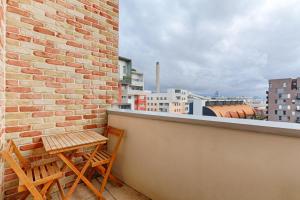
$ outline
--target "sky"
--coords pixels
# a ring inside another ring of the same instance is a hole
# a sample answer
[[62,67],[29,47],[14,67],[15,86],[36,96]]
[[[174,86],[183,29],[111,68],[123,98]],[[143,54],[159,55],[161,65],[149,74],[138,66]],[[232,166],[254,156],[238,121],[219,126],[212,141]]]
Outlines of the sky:
[[161,67],[161,89],[180,88],[189,90],[198,94],[211,95],[218,91],[225,96],[256,96],[265,97],[269,79],[281,78],[300,77],[300,0],[295,0],[120,0],[120,55],[131,58],[136,69],[144,73],[146,89],[151,90],[155,89],[155,63],[159,60]]

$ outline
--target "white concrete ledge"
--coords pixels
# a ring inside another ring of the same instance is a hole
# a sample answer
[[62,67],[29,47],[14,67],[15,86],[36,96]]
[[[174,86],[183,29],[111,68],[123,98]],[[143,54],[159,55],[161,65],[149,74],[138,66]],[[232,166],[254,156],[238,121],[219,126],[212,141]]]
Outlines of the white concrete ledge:
[[131,117],[151,119],[152,120],[160,120],[179,123],[186,123],[190,124],[208,126],[239,130],[252,131],[258,133],[264,133],[284,136],[295,137],[300,137],[300,124],[294,123],[275,122],[267,121],[254,120],[242,119],[237,119],[214,117],[203,116],[187,115],[175,114],[159,112],[149,112],[137,111],[114,109],[108,109],[108,114],[118,115]]

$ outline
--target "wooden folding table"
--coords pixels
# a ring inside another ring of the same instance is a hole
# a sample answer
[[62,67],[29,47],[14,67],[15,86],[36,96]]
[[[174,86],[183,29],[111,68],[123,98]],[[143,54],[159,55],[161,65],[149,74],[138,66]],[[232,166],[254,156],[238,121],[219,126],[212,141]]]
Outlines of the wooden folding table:
[[[89,189],[93,191],[99,199],[103,198],[101,194],[93,185],[84,175],[90,164],[90,163],[94,157],[101,145],[105,144],[107,141],[109,139],[93,131],[79,131],[77,132],[72,132],[68,133],[43,136],[42,139],[46,152],[50,154],[55,154],[66,164],[62,167],[62,171],[66,171],[67,167],[68,167],[78,176],[68,192],[63,198],[65,200],[69,199],[75,190],[81,180],[87,185]],[[82,171],[78,170],[74,163],[72,161],[73,156],[78,150],[84,148],[89,147],[95,147],[90,157],[86,162],[81,170]],[[66,155],[69,153],[71,155]],[[58,188],[61,190],[63,188]]]

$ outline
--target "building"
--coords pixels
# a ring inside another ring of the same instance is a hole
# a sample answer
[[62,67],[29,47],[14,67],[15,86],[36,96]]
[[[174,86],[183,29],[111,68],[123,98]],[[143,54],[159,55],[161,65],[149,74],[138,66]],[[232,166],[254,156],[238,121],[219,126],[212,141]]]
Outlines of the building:
[[227,118],[237,118],[250,119],[254,119],[256,118],[256,114],[255,109],[251,107],[251,106],[244,103],[244,101],[240,101],[222,100],[223,101],[217,100],[211,100],[206,102],[206,106],[203,109],[203,115],[206,116],[224,117]]
[[212,99],[209,97],[208,97],[197,95],[190,93],[188,97],[189,109],[189,113],[187,114],[196,115],[203,115],[203,109],[206,105],[206,102]]
[[153,93],[149,94],[147,97],[147,111],[162,112],[178,113],[183,114],[188,114],[189,112],[189,108],[188,97],[190,93],[186,90],[178,89],[168,89],[167,92]]
[[274,79],[269,81],[269,89],[267,92],[267,101],[268,105],[267,109],[268,121],[277,121],[295,123],[300,123],[300,78],[294,79],[288,78],[286,79]]
[[146,109],[146,96],[147,92],[144,91],[144,77],[143,73],[138,72],[137,70],[132,68],[132,60],[128,58],[123,57],[119,57],[119,76],[120,80],[119,85],[119,108],[124,109],[136,110],[140,110],[145,111]]

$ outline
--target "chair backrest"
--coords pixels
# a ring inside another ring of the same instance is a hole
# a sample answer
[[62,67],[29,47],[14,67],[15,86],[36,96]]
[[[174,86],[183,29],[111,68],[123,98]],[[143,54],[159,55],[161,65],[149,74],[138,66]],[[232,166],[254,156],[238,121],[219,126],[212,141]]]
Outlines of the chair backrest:
[[21,166],[22,167],[26,167],[30,166],[30,162],[23,156],[17,147],[13,140],[9,140],[7,143],[7,145],[3,152],[9,154],[7,155],[12,156],[14,153],[19,162]]
[[[39,200],[43,200],[43,198],[42,196],[32,182],[27,176],[22,168],[25,168],[30,166],[30,162],[22,156],[20,152],[15,144],[12,140],[9,140],[6,147],[3,151],[0,152],[0,156],[4,159],[13,170],[22,182],[34,197],[34,199]],[[13,154],[15,154],[19,161],[19,163],[18,164],[14,158],[13,159]]]
[[107,136],[111,135],[117,137],[117,140],[112,152],[112,156],[115,156],[118,150],[120,145],[125,132],[123,129],[119,129],[114,127],[108,126],[106,130],[106,131],[105,135]]

